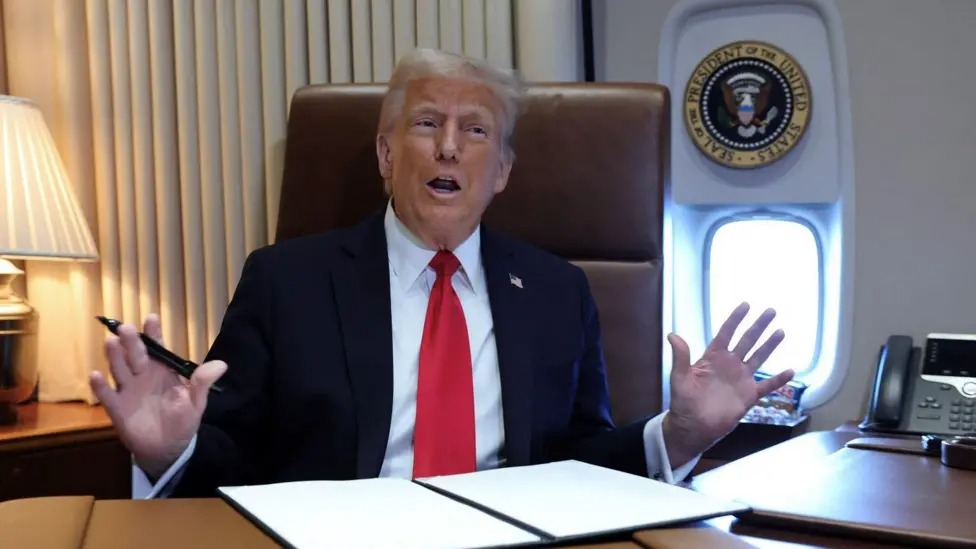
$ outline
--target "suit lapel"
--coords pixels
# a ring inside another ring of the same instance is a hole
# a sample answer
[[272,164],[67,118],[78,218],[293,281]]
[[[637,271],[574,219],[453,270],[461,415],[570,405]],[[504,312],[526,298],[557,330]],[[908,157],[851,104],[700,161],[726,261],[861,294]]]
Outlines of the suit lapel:
[[379,476],[388,440],[392,410],[393,375],[392,326],[388,255],[382,215],[378,215],[349,235],[344,247],[350,254],[349,260],[334,272],[333,283],[342,329],[348,372],[356,408],[358,440],[357,457],[357,475],[360,479]]
[[482,227],[482,253],[493,321],[501,381],[505,436],[505,450],[507,465],[528,465],[530,456],[532,373],[531,349],[532,345],[532,321],[528,301],[530,286],[521,277],[515,256],[507,243]]

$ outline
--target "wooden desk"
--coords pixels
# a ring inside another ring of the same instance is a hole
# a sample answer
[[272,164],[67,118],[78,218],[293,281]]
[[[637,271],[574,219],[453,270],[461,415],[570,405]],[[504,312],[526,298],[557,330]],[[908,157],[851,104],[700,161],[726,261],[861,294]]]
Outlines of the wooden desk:
[[[19,534],[24,542],[17,546],[71,547],[180,547],[184,549],[212,546],[217,543],[237,547],[268,547],[271,539],[219,499],[134,501],[126,500],[102,500],[80,497],[0,502],[0,531],[6,536]],[[617,549],[696,547],[764,547],[768,548],[813,547],[864,549],[888,546],[882,544],[856,540],[841,536],[746,524],[730,516],[672,528],[664,528],[635,533],[632,542],[583,545],[577,547]],[[756,486],[787,484],[791,475],[841,449],[847,441],[860,436],[858,432],[819,432],[806,434],[697,477],[691,486],[714,492],[715,482],[737,490],[734,484],[751,483]],[[59,539],[66,539],[65,531],[76,531],[77,545],[44,543],[52,535],[60,535]],[[59,532],[57,525],[67,523]]]
[[129,453],[118,440],[110,421],[102,407],[78,403],[30,403],[19,407],[19,420],[17,425],[0,427],[0,501],[18,498],[65,495],[92,495],[98,498],[128,498],[131,493],[131,470]]
[[724,517],[676,528],[669,528],[635,533],[634,539],[643,547],[651,549],[715,548],[728,549],[748,548],[763,549],[804,549],[811,548],[834,549],[878,549],[896,547],[891,545],[873,543],[835,536],[819,535],[774,528],[762,528],[741,524],[732,517]]
[[[272,540],[220,499],[176,499],[143,501],[121,500],[95,500],[90,497],[74,497],[24,499],[0,503],[0,530],[10,547],[44,547],[50,549],[98,548],[107,549],[137,547],[141,549],[168,548],[192,549],[215,547],[233,547],[237,549],[269,549],[277,546]],[[737,532],[735,527],[729,527],[730,519],[718,519],[680,528],[667,528],[636,533],[634,542],[626,541],[571,546],[580,549],[635,549],[710,548],[733,549],[740,547],[778,548],[797,547],[865,548],[882,547],[842,539],[793,533],[762,530]]]
[[[637,533],[635,539],[646,547],[713,546],[735,547],[742,541],[756,547],[787,547],[866,548],[887,547],[898,538],[899,543],[917,546],[937,546],[936,540],[910,540],[913,535],[939,536],[938,546],[972,546],[976,535],[976,526],[967,531],[970,487],[976,483],[976,473],[945,468],[933,457],[844,449],[846,442],[864,435],[854,430],[809,433],[703,474],[692,481],[693,488],[718,497],[741,498],[747,503],[755,497],[766,501],[764,487],[786,496],[769,499],[779,503],[748,521],[725,517],[678,527]],[[805,482],[795,482],[806,471],[828,466],[820,471],[839,471],[813,487],[820,477],[807,477]],[[776,525],[756,525],[757,517]],[[731,533],[722,544],[713,541]],[[791,478],[794,485],[804,486],[790,492]],[[904,487],[900,491],[890,486]]]
[[[637,533],[634,538],[646,548],[665,549],[681,547],[730,547],[789,548],[812,547],[866,549],[882,546],[838,537],[806,534],[783,529],[746,525],[730,516],[692,523],[681,527],[659,529]],[[716,484],[725,484],[730,474],[759,485],[768,483],[783,486],[781,479],[788,479],[790,474],[842,448],[846,442],[860,436],[857,432],[811,432],[693,477],[691,488],[709,492],[717,490]],[[719,486],[723,492],[734,492],[734,488]]]
[[[94,500],[90,497],[66,497],[15,500],[0,503],[0,530],[3,534],[4,547],[43,547],[49,549],[126,549],[134,547],[149,549],[232,547],[236,549],[272,549],[278,544],[220,499],[115,500]],[[642,549],[639,544],[629,541],[572,546],[580,549]]]

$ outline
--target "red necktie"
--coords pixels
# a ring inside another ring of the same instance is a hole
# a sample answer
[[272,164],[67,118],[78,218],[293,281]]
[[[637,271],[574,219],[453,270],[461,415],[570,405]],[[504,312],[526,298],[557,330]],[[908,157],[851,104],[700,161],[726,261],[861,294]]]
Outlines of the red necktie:
[[450,280],[459,267],[459,260],[451,252],[439,251],[429,263],[437,275],[429,300],[420,350],[414,442],[414,478],[470,472],[475,471],[475,436],[472,368],[467,328],[460,301]]

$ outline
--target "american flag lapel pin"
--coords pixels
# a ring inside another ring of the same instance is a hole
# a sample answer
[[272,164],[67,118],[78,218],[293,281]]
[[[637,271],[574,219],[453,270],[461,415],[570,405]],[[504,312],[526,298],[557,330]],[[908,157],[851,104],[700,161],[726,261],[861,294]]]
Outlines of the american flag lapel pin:
[[510,283],[515,286],[521,289],[524,287],[520,278],[510,273],[509,272]]

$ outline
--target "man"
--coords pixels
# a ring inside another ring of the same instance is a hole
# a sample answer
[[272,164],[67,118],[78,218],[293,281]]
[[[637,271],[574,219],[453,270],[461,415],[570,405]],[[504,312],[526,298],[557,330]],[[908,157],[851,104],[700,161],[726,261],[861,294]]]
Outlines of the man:
[[[465,57],[421,50],[401,60],[390,81],[376,138],[377,165],[392,199],[384,211],[353,228],[290,240],[251,253],[208,358],[187,383],[149,358],[133,327],[125,324],[105,345],[117,390],[96,373],[90,381],[147,482],[148,495],[206,496],[220,486],[312,479],[348,479],[381,476],[420,477],[573,458],[672,482],[686,475],[702,451],[730,431],[756,400],[790,380],[791,371],[757,384],[752,375],[784,337],[779,330],[755,348],[775,313],[766,310],[730,351],[730,339],[749,308],[737,307],[698,363],[691,365],[687,344],[676,335],[668,336],[674,355],[669,412],[619,428],[612,425],[597,314],[584,273],[567,262],[481,226],[481,216],[496,193],[504,191],[514,159],[510,144],[518,108],[519,83],[507,74]],[[548,283],[516,294],[507,272]],[[160,320],[150,315],[143,330],[159,339]],[[219,377],[225,391],[208,392]],[[510,330],[516,321],[530,330]]]

